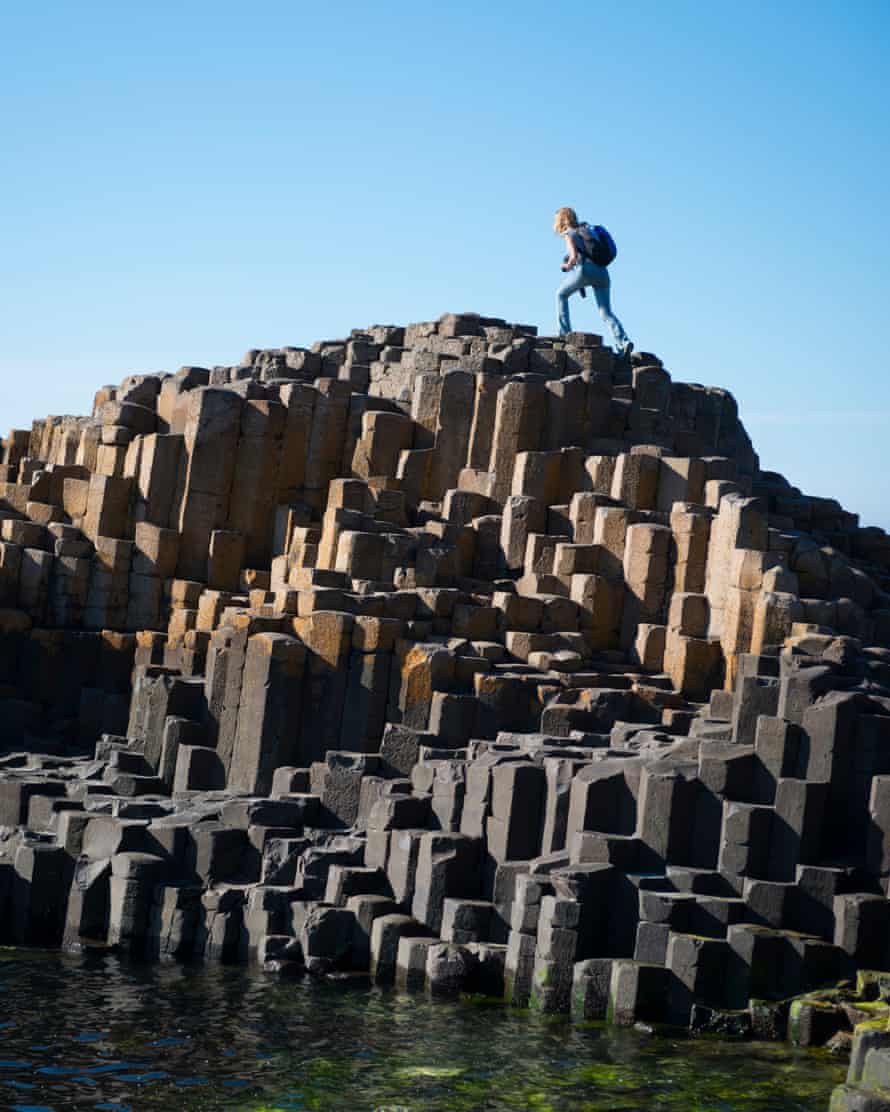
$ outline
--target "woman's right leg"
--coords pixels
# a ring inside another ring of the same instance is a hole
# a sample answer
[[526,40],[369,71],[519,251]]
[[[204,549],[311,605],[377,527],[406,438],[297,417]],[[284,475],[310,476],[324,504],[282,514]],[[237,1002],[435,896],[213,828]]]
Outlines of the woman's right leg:
[[596,303],[601,316],[608,326],[619,349],[624,350],[628,342],[628,337],[620,321],[614,314],[611,308],[610,297],[610,286],[594,287]]
[[587,283],[582,268],[578,266],[576,270],[568,272],[565,278],[559,287],[557,293],[558,324],[560,336],[571,331],[571,327],[569,307],[569,297],[580,289]]

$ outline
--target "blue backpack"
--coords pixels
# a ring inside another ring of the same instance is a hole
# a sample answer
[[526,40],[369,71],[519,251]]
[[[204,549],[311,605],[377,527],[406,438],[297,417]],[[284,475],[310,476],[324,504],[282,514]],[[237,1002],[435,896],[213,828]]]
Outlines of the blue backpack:
[[598,225],[581,224],[578,228],[582,243],[582,251],[593,262],[601,266],[607,266],[617,257],[617,247],[612,237],[605,227]]

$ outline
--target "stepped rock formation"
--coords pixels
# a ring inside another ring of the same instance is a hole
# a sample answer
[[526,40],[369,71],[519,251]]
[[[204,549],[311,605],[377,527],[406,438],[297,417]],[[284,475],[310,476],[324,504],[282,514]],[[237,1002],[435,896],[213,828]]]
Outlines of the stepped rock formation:
[[251,350],[239,366],[130,377],[98,392],[90,418],[48,417],[2,441],[0,530],[0,941],[72,946],[114,944],[137,953],[303,963],[311,971],[367,968],[376,979],[441,990],[468,987],[587,1017],[705,1024],[732,1012],[760,1033],[784,1027],[781,1002],[864,968],[890,967],[890,538],[828,499],[806,496],[777,474],[762,471],[729,392],[676,382],[651,354],[619,362],[595,335],[539,338],[535,329],[465,313],[402,328],[381,325],[305,349]]

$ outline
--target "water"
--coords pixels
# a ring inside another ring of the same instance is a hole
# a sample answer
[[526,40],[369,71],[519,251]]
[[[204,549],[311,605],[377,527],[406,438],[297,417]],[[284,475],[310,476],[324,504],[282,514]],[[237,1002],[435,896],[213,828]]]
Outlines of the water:
[[238,967],[135,964],[109,956],[71,957],[41,952],[0,950],[0,1107],[18,1112],[102,1109],[112,1112],[181,1112],[305,1110],[452,1112],[517,1109],[550,1112],[806,1112],[826,1109],[831,1088],[843,1079],[845,1066],[822,1052],[795,1052],[782,1045],[657,1037],[597,1024],[579,1025],[481,1001],[432,1002],[422,996],[377,991],[361,981],[282,980]]

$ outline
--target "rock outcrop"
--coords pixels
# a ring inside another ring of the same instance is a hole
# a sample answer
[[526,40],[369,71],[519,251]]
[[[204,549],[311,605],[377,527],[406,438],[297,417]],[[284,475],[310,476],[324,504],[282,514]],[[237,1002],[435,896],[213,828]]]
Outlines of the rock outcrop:
[[306,349],[251,350],[240,365],[132,377],[98,392],[90,418],[48,417],[2,441],[0,531],[0,940],[72,947],[113,944],[139,953],[303,964],[311,971],[351,968],[433,991],[473,988],[552,1011],[682,1023],[787,998],[890,963],[890,538],[831,500],[806,495],[777,474],[763,471],[727,391],[675,382],[653,354],[620,361],[592,334],[543,339],[534,329],[465,313],[403,328],[378,326]]

